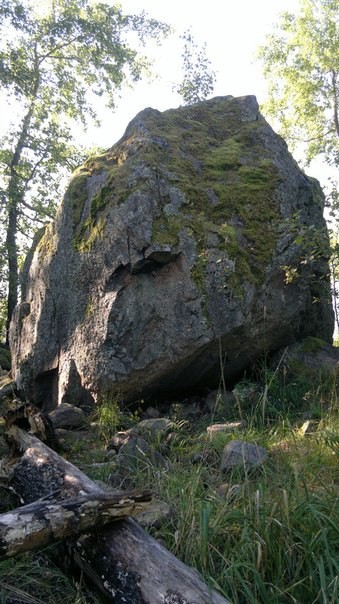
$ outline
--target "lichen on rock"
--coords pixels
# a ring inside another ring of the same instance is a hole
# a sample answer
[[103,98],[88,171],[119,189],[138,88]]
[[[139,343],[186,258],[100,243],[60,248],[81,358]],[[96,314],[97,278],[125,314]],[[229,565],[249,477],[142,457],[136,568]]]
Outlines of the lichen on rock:
[[[259,112],[255,96],[237,98],[223,97],[163,112],[147,108],[133,119],[121,140],[106,152],[90,159],[75,173],[50,231],[43,236],[34,255],[26,283],[24,303],[30,303],[30,312],[20,324],[14,317],[11,333],[14,372],[25,391],[36,399],[48,385],[48,377],[53,378],[53,392],[48,393],[57,402],[69,402],[70,390],[75,404],[85,405],[103,391],[128,400],[197,388],[202,385],[219,386],[221,354],[226,380],[232,380],[260,355],[309,335],[331,341],[333,322],[327,266],[327,234],[323,215],[323,196],[318,183],[300,171],[282,139],[276,135]],[[313,260],[307,252],[307,240],[317,232],[322,252]],[[292,267],[295,280],[286,281],[286,267]]]

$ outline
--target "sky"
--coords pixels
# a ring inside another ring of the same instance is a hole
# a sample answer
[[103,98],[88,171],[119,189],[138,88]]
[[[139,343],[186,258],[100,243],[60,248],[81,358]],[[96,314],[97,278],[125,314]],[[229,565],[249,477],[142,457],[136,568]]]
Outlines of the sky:
[[[206,43],[208,56],[217,75],[216,85],[212,96],[234,95],[239,96],[250,94],[256,95],[260,104],[265,100],[265,85],[259,62],[254,59],[258,46],[265,42],[265,35],[271,32],[274,24],[278,20],[279,14],[285,11],[297,12],[299,0],[218,0],[119,0],[124,12],[129,13],[137,13],[144,9],[151,17],[167,22],[172,25],[178,33],[190,28],[198,44]],[[110,146],[120,138],[129,122],[138,112],[146,107],[152,107],[162,111],[180,105],[183,100],[172,89],[174,83],[180,79],[180,50],[177,39],[171,38],[159,49],[153,44],[147,50],[154,60],[153,73],[159,75],[153,82],[145,81],[138,84],[134,90],[125,90],[114,114],[101,109],[102,128],[88,130],[88,142],[104,147]]]
[[[101,0],[109,4],[120,4],[124,13],[136,14],[144,10],[149,16],[170,24],[176,32],[159,47],[154,43],[148,42],[146,48],[142,50],[153,61],[152,70],[152,80],[144,79],[132,88],[124,88],[121,92],[121,98],[117,100],[115,111],[107,110],[102,100],[95,98],[97,112],[101,121],[101,127],[90,126],[85,133],[80,127],[74,129],[75,137],[79,144],[88,149],[110,147],[121,138],[130,120],[140,111],[147,107],[152,107],[161,111],[179,106],[182,102],[181,97],[173,91],[173,86],[182,80],[181,63],[181,46],[177,37],[189,27],[198,45],[206,44],[206,51],[217,77],[212,96],[234,95],[239,96],[250,94],[256,96],[260,105],[266,100],[266,84],[262,74],[262,66],[256,58],[258,47],[265,43],[265,36],[272,32],[280,14],[286,11],[297,13],[300,0]],[[319,179],[324,187],[329,174],[320,162],[316,162],[306,171]],[[33,0],[35,7],[41,10],[52,0]],[[0,109],[3,127],[7,121],[4,116],[8,110],[7,106],[2,106],[0,97]],[[303,159],[300,154],[297,160]]]

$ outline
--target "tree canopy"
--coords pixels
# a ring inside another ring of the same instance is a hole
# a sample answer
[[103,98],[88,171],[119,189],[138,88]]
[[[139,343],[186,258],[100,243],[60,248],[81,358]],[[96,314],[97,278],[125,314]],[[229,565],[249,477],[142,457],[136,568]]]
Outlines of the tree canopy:
[[168,26],[144,15],[124,15],[119,5],[93,3],[88,0],[53,0],[45,3],[46,10],[38,11],[35,2],[28,0],[0,0],[0,82],[6,95],[6,102],[16,108],[15,119],[0,143],[0,162],[2,175],[0,183],[0,210],[2,223],[6,227],[0,234],[0,252],[5,252],[6,260],[0,257],[0,272],[8,278],[8,322],[17,301],[19,241],[20,232],[26,234],[32,224],[37,226],[52,214],[60,182],[60,169],[74,167],[80,157],[72,143],[71,125],[75,122],[86,124],[97,117],[93,102],[95,95],[104,97],[110,107],[114,107],[117,92],[125,82],[138,80],[148,68],[147,62],[132,45],[135,38],[143,44],[148,38],[160,40],[170,31]]
[[339,31],[338,27],[339,15],[337,0],[300,0],[299,14],[283,13],[277,26],[277,31],[267,36],[265,45],[260,48],[259,55],[263,62],[264,72],[269,84],[268,101],[265,105],[265,112],[277,119],[281,127],[281,134],[292,143],[304,142],[306,146],[306,158],[308,162],[320,154],[330,165],[339,165]]
[[[338,183],[339,147],[339,15],[337,0],[299,0],[299,12],[296,16],[287,12],[282,14],[275,33],[267,36],[266,44],[259,49],[259,56],[263,62],[264,72],[269,84],[268,99],[264,107],[264,112],[277,120],[282,134],[292,147],[303,144],[307,165],[315,158],[320,158],[330,166],[332,174],[327,192],[328,204],[330,208],[330,228],[331,248],[330,269],[332,281],[334,306],[337,328],[339,328],[338,290],[339,276],[339,214]],[[308,234],[309,244],[313,242],[315,236]]]
[[175,91],[181,96],[186,105],[201,101],[210,95],[213,91],[216,78],[216,75],[212,68],[211,62],[208,58],[206,51],[206,43],[199,47],[192,34],[191,30],[185,30],[181,36],[184,46],[182,54],[182,62],[183,78],[180,84],[174,87]]

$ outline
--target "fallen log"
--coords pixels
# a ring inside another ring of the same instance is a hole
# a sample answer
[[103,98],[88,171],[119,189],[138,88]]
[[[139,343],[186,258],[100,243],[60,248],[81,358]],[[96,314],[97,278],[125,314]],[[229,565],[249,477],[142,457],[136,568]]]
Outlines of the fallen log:
[[[117,604],[228,604],[227,600],[214,590],[206,585],[197,571],[185,565],[130,519],[115,522],[111,525],[88,535],[80,536],[70,547],[77,565],[89,576],[110,602]],[[21,457],[11,468],[13,486],[26,503],[57,490],[62,498],[73,497],[79,495],[101,495],[104,491],[77,468],[49,448],[35,437],[12,424],[8,432],[11,443],[15,442],[16,449],[23,452]]]
[[118,518],[132,516],[141,512],[148,506],[151,499],[150,493],[134,492],[136,493],[124,493],[104,494],[93,496],[80,496],[55,503],[47,501],[38,501],[21,507],[0,515],[0,559],[12,557],[24,552],[40,549],[56,541],[66,539],[84,532],[98,528]]

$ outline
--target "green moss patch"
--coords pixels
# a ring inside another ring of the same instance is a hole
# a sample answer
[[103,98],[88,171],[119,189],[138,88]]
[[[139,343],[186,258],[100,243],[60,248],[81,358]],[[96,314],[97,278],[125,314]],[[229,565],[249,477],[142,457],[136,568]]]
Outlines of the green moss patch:
[[302,341],[301,348],[302,352],[307,353],[311,353],[316,352],[323,349],[324,348],[328,347],[328,344],[324,341],[318,338],[312,337],[307,337]]
[[[241,122],[241,108],[237,100],[231,98],[214,103],[202,103],[191,107],[163,112],[146,110],[140,115],[146,134],[134,133],[132,128],[126,137],[109,151],[88,161],[74,177],[70,185],[69,194],[73,210],[73,223],[75,247],[80,251],[87,251],[103,233],[106,209],[112,204],[120,204],[135,190],[152,192],[163,207],[171,201],[166,191],[173,185],[185,195],[187,203],[172,216],[161,214],[153,224],[153,242],[177,246],[183,229],[192,234],[197,241],[198,261],[203,265],[194,269],[200,280],[206,261],[205,252],[208,248],[208,237],[210,233],[216,234],[219,241],[218,247],[232,260],[236,259],[234,281],[240,284],[245,278],[253,282],[260,282],[274,250],[277,237],[275,226],[280,217],[274,198],[274,192],[279,182],[279,173],[260,140],[260,130],[267,127],[265,121]],[[106,184],[92,200],[85,217],[84,210],[88,197],[87,178],[104,170],[107,175]],[[133,178],[133,169],[137,166],[142,167],[149,176]],[[239,225],[235,228],[231,223],[235,216]]]

